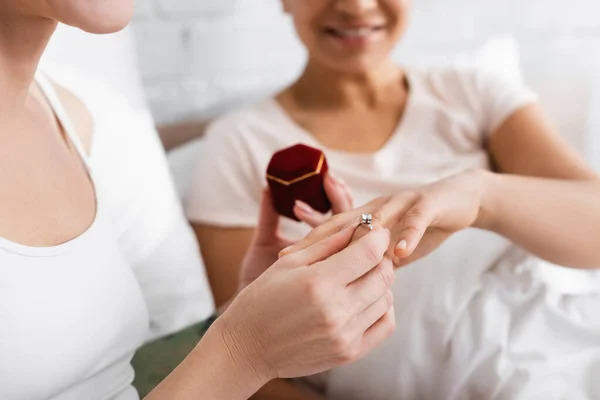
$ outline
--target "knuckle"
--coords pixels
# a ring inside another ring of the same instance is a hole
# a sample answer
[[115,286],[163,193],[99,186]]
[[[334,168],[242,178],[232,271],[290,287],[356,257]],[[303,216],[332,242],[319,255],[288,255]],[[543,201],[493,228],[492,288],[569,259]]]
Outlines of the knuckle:
[[386,336],[388,338],[392,337],[396,331],[396,323],[394,322],[389,322],[387,327],[387,331]]
[[368,246],[365,252],[365,256],[367,260],[370,264],[377,264],[380,260],[381,259],[376,249],[372,246]]
[[321,324],[326,334],[330,337],[332,337],[336,344],[338,340],[336,339],[339,332],[342,328],[344,323],[343,318],[341,315],[330,310],[327,310],[321,314]]
[[392,291],[390,290],[389,289],[385,296],[385,299],[386,309],[389,309],[394,303],[394,296]]
[[383,245],[379,243],[377,236],[372,234],[364,237],[365,243],[364,247],[365,255],[368,261],[374,264],[378,264],[382,261],[385,249]]
[[429,207],[428,202],[424,200],[421,200],[414,206],[408,211],[407,216],[415,218],[419,217],[423,217],[428,213]]
[[387,336],[388,338],[392,336],[396,331],[396,327],[397,327],[396,323],[394,309],[390,310],[390,317],[386,323],[387,324],[386,329],[387,327]]
[[314,305],[321,306],[325,304],[326,298],[326,290],[322,281],[318,279],[314,276],[310,276],[312,277],[307,278],[304,284],[304,289],[305,295],[309,302]]
[[419,194],[418,191],[414,190],[406,190],[394,196],[392,200],[396,203],[404,204],[408,201],[413,201],[419,198]]
[[392,253],[391,258],[394,268],[400,268],[405,265],[405,263],[408,261]]
[[299,256],[298,253],[291,253],[293,254],[288,254],[283,256],[283,257],[277,262],[282,264],[283,266],[293,268],[302,266],[300,265],[301,261]]
[[335,214],[329,218],[329,222],[334,225],[336,226],[344,224],[346,220],[346,216],[345,218],[344,214]]
[[420,230],[416,223],[412,222],[409,222],[403,227],[402,231],[405,233],[416,233],[420,231]]
[[393,271],[392,271],[388,268],[383,268],[385,267],[381,266],[379,268],[379,274],[383,283],[384,288],[388,289],[393,285],[395,277]]
[[348,364],[354,361],[358,358],[360,351],[360,347],[355,344],[355,341],[347,337],[339,336],[334,344],[336,351],[339,363],[343,365]]

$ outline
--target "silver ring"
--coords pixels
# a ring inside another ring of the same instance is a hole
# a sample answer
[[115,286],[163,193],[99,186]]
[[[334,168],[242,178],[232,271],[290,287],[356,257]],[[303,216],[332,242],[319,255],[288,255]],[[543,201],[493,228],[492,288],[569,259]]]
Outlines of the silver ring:
[[361,217],[360,225],[364,225],[368,227],[370,229],[368,230],[373,230],[373,226],[372,225],[373,219],[372,214],[368,213],[364,214],[362,214]]

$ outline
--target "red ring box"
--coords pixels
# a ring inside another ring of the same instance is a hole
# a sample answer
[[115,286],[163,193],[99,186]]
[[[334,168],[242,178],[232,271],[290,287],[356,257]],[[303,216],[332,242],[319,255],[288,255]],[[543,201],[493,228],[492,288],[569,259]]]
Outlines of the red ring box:
[[300,200],[310,205],[313,209],[325,214],[331,210],[331,203],[325,192],[324,181],[328,168],[326,157],[322,151],[302,144],[299,144],[279,151],[274,154],[267,168],[267,179],[270,189],[275,209],[279,214],[294,220],[299,221],[293,211],[296,200]]

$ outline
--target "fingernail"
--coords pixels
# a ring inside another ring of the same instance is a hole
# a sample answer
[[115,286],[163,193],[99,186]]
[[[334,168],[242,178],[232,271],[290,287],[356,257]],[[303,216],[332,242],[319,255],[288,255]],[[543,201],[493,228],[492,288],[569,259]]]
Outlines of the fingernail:
[[402,240],[398,243],[397,247],[398,249],[403,250],[407,250],[408,246],[408,244],[406,240]]
[[313,214],[314,212],[314,210],[306,203],[300,200],[296,200],[294,204],[304,212],[309,214]]

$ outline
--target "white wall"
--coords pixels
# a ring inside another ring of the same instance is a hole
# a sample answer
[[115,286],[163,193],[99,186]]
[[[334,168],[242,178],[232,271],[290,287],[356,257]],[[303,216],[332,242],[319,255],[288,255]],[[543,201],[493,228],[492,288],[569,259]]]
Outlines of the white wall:
[[66,66],[83,72],[89,76],[100,81],[126,96],[134,108],[139,109],[147,107],[141,78],[139,74],[135,46],[130,28],[114,34],[106,35],[92,35],[75,28],[64,25],[60,25],[51,40],[42,60],[42,66],[48,67],[48,64],[61,67]]
[[[155,116],[161,121],[172,120],[228,105],[254,93],[271,90],[291,80],[298,72],[304,56],[288,21],[281,13],[279,0],[138,0],[138,12],[134,23],[145,86]],[[451,55],[457,51],[472,48],[491,34],[511,32],[518,38],[522,47],[522,57],[528,79],[561,79],[566,68],[584,78],[600,68],[600,17],[600,1],[595,0],[437,0],[414,0],[413,20],[406,39],[398,50],[398,58],[407,63],[416,55],[423,56],[430,53]]]

